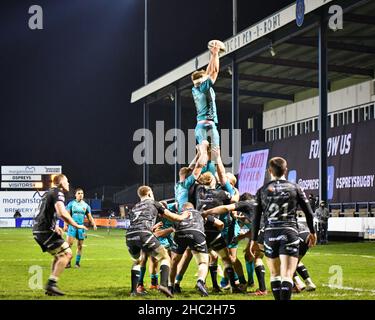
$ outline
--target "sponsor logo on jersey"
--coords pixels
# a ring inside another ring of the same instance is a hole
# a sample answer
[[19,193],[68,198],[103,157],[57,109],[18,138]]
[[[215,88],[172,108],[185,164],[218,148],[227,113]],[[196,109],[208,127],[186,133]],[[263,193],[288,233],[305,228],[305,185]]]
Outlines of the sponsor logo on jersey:
[[135,241],[140,240],[140,236],[136,236],[134,237],[128,237],[127,240],[130,241]]
[[281,236],[269,238],[269,241],[279,241],[283,240],[285,241],[287,240],[287,236],[283,235],[279,235]]

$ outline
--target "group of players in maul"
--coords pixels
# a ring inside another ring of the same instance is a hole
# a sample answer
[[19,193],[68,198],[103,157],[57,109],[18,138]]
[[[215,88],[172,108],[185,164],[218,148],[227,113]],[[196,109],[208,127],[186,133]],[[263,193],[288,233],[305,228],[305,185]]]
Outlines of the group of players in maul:
[[[126,232],[126,244],[133,262],[131,273],[131,296],[141,296],[147,294],[144,283],[147,261],[149,265],[151,280],[150,290],[158,290],[168,297],[181,293],[183,277],[193,256],[198,267],[196,288],[202,297],[210,294],[205,280],[210,271],[213,293],[227,289],[236,294],[250,294],[258,296],[268,294],[265,281],[264,254],[270,274],[270,287],[275,300],[290,300],[293,292],[312,291],[316,288],[301,260],[311,246],[316,245],[316,235],[313,223],[313,213],[308,200],[299,185],[286,180],[287,161],[279,156],[269,160],[268,171],[271,178],[255,195],[244,193],[240,195],[236,187],[236,178],[232,173],[226,172],[220,156],[220,140],[217,127],[218,120],[213,86],[219,73],[219,43],[210,47],[210,60],[206,70],[195,71],[192,75],[193,86],[192,93],[197,112],[197,124],[195,129],[197,154],[191,164],[179,170],[179,180],[175,186],[175,203],[157,202],[149,185],[138,187],[139,201],[129,213],[130,226]],[[54,178],[55,187],[45,193],[34,222],[33,235],[40,247],[54,256],[52,271],[46,286],[46,295],[64,295],[57,285],[58,277],[69,264],[72,257],[72,239],[77,238],[81,250],[83,238],[82,233],[87,229],[82,223],[87,213],[91,223],[96,227],[88,206],[84,203],[82,189],[76,190],[76,199],[66,207],[64,192],[70,191],[67,177],[61,174]],[[247,240],[245,255],[247,280],[237,250],[239,240]],[[61,230],[56,224],[57,215],[69,225],[68,242],[63,239]],[[297,221],[297,208],[304,212],[307,226]],[[224,267],[222,280],[218,284],[219,257]],[[248,293],[247,289],[255,286],[254,271],[258,282],[258,289]],[[160,272],[159,283],[158,267]]]

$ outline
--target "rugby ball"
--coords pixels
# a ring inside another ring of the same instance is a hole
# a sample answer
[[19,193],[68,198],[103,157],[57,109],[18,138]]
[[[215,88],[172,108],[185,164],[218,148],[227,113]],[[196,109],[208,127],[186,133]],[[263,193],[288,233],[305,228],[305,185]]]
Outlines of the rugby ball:
[[208,42],[208,49],[210,49],[216,46],[217,46],[221,49],[219,49],[219,53],[224,53],[226,52],[226,48],[224,43],[222,41],[218,40],[212,40]]

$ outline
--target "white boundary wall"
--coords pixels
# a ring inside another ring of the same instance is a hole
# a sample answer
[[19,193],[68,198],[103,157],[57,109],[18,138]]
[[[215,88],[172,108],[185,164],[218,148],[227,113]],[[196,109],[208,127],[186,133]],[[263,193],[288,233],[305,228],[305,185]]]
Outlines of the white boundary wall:
[[[319,96],[308,99],[271,110],[263,112],[263,129],[267,129],[292,123],[311,118],[318,117],[319,113]],[[328,112],[336,112],[348,108],[357,106],[375,101],[375,94],[374,89],[375,85],[375,81],[372,80],[328,93]]]

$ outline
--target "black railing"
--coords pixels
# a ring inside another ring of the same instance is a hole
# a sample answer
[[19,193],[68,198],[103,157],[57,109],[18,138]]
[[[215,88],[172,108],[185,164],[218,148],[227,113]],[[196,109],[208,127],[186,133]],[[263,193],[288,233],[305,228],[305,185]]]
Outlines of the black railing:
[[362,202],[340,203],[332,203],[328,204],[328,209],[331,214],[333,209],[334,210],[340,209],[339,216],[340,217],[344,216],[345,212],[345,210],[352,209],[353,209],[353,217],[359,217],[360,212],[361,210],[359,209],[365,209],[365,210],[361,212],[366,212],[368,217],[374,217],[375,215],[375,202],[369,201],[371,202]]

